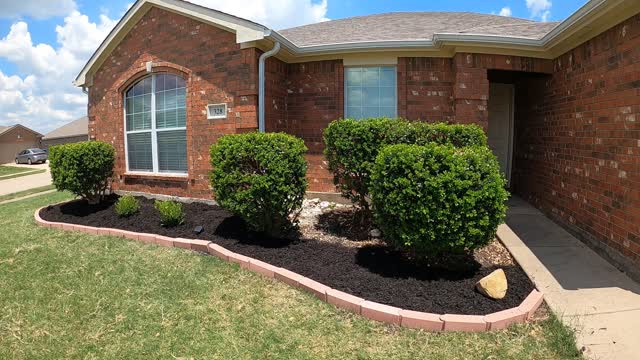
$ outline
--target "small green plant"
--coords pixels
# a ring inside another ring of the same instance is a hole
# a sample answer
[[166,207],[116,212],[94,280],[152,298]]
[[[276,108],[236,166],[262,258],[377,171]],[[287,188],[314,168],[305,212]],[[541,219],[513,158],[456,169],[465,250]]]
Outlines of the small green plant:
[[139,211],[139,202],[134,196],[130,195],[124,195],[118,199],[115,205],[115,210],[118,216],[123,217],[128,217],[133,215]]
[[273,237],[281,237],[295,227],[307,186],[306,174],[307,166],[304,155],[307,150],[302,139],[282,133],[247,133],[222,136],[211,148],[211,162],[213,169],[210,178],[216,199],[221,206],[244,219],[251,230],[264,233]]
[[177,202],[171,201],[165,201],[155,200],[154,206],[159,212],[161,220],[161,224],[166,227],[171,227],[179,225],[184,222],[184,215],[183,211],[182,204]]
[[93,204],[100,202],[109,184],[109,179],[112,175],[115,159],[115,150],[113,146],[105,142],[93,141],[82,142],[60,145],[51,147],[49,153],[49,160],[53,184],[58,191],[69,191]]
[[508,195],[497,159],[487,146],[475,146],[460,148],[432,143],[424,146],[403,144],[387,146],[379,153],[373,170],[371,188],[375,220],[384,234],[384,240],[393,247],[423,256],[436,256],[446,253],[458,253],[467,252],[485,245],[495,238],[497,226],[504,220]]

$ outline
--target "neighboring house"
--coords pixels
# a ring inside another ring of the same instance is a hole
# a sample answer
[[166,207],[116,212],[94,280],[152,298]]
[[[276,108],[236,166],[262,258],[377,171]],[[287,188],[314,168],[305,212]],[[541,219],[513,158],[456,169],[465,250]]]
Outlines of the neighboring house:
[[47,149],[51,146],[69,143],[88,141],[88,118],[85,116],[64,125],[46,134],[42,139],[42,148]]
[[256,130],[283,131],[303,138],[308,146],[310,191],[335,191],[322,154],[322,130],[331,121],[340,117],[397,116],[418,120],[478,124],[484,128],[514,194],[520,195],[636,277],[640,276],[640,1],[592,0],[562,23],[541,23],[528,20],[471,13],[391,13],[331,21],[279,31],[222,12],[177,0],[138,0],[99,47],[74,82],[89,92],[89,138],[113,143],[117,151],[114,189],[209,198],[209,146],[222,135]]
[[28,148],[36,148],[40,147],[41,139],[43,135],[20,124],[17,124],[12,126],[0,126],[0,164],[14,162],[16,154]]

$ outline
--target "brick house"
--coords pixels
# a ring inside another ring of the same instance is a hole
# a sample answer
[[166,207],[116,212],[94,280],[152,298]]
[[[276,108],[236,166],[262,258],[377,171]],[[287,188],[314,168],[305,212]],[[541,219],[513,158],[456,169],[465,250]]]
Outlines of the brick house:
[[562,23],[548,23],[472,13],[392,13],[325,22],[276,32],[256,23],[179,0],[139,0],[133,5],[87,63],[74,82],[89,92],[89,138],[112,143],[118,151],[113,189],[210,199],[208,147],[221,135],[257,130],[282,131],[304,138],[308,148],[310,191],[329,192],[335,191],[322,154],[322,129],[331,121],[340,117],[399,116],[414,120],[481,124],[510,184],[511,191],[533,204],[621,267],[636,275],[640,273],[640,38],[640,1],[618,0],[591,0]]

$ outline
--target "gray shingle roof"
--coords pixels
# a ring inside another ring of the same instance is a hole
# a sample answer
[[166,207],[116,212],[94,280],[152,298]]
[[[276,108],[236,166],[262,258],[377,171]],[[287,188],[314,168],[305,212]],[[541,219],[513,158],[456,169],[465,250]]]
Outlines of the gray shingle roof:
[[13,129],[13,128],[18,125],[12,125],[8,126],[0,126],[0,135],[1,135]]
[[64,125],[46,134],[43,138],[43,140],[83,135],[88,136],[88,117],[83,117],[78,119]]
[[277,31],[282,35],[300,47],[318,45],[372,41],[431,40],[436,33],[475,34],[484,35],[495,35],[534,39],[540,39],[559,23],[555,22],[538,22],[530,20],[494,15],[465,12],[396,12],[365,16],[361,16],[324,22]]

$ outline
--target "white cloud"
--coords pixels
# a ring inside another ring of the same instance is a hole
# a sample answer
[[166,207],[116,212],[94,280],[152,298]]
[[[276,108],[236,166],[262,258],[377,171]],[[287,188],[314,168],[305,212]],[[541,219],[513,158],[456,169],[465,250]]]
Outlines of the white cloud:
[[250,0],[240,1],[218,0],[193,0],[191,2],[204,6],[257,22],[264,25],[277,30],[297,26],[329,20],[326,18],[327,10],[327,0],[316,2],[312,0]]
[[56,26],[57,40],[64,50],[72,52],[76,56],[86,60],[92,54],[108,33],[116,24],[118,20],[113,20],[104,15],[100,15],[100,24],[90,22],[88,17],[76,11],[74,11],[64,19],[64,26]]
[[13,18],[23,16],[31,16],[35,18],[42,19],[57,16],[63,16],[68,14],[72,11],[76,9],[76,4],[74,0],[2,0],[0,3],[0,17]]
[[[67,122],[73,119],[73,114],[68,111],[57,108],[54,104],[55,99],[53,94],[38,95],[33,95],[33,89],[37,87],[37,80],[35,76],[28,76],[24,79],[17,76],[7,76],[0,71],[0,106],[3,118],[0,121],[0,125],[12,125],[16,123],[20,123],[36,130],[50,130]],[[51,126],[43,126],[42,122],[43,118],[48,120]]]
[[512,11],[511,11],[510,7],[504,7],[500,10],[499,15],[501,16],[510,17],[512,15]]
[[64,18],[64,23],[56,27],[57,39],[57,47],[47,44],[33,44],[27,23],[22,21],[14,23],[5,37],[0,39],[0,57],[14,63],[23,77],[16,75],[8,76],[0,71],[0,125],[10,125],[18,122],[44,133],[75,118],[85,115],[87,98],[80,89],[73,86],[72,81],[95,49],[117,22],[103,15],[98,23],[91,23],[88,17],[74,10]]
[[551,13],[550,10],[552,6],[552,2],[549,0],[526,0],[526,5],[529,10],[531,18],[538,18],[542,21],[548,21],[549,17]]

